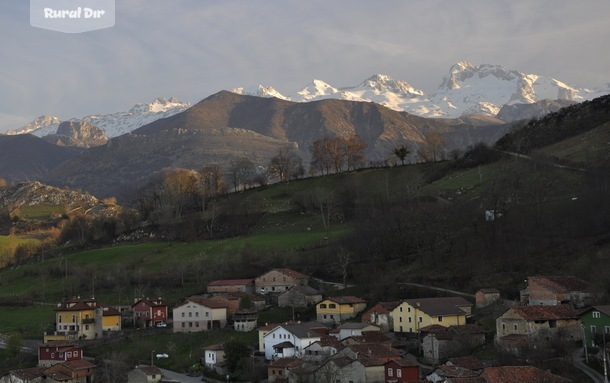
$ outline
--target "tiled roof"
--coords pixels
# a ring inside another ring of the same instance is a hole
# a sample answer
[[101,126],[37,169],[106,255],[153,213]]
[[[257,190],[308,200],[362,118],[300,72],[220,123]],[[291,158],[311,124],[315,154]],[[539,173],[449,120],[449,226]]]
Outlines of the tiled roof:
[[[224,297],[218,297],[206,298],[198,296],[193,296],[185,298],[188,301],[193,302],[212,309],[217,308],[226,308],[229,306],[223,301]],[[187,302],[183,303],[178,306],[179,307],[189,303]]]
[[162,373],[160,369],[154,366],[146,366],[142,365],[137,367],[136,368],[141,371],[145,374],[149,376],[154,375],[162,375]]
[[215,344],[203,347],[203,350],[213,351],[217,351],[224,350],[224,343],[219,343]]
[[491,294],[500,293],[500,291],[494,288],[483,288],[479,290],[479,291],[486,294]]
[[309,338],[313,338],[320,337],[320,334],[304,324],[289,324],[285,325],[281,325],[282,328],[294,335],[297,339]]
[[136,301],[131,307],[135,307],[138,303],[143,302],[149,306],[154,307],[166,306],[162,299],[161,298],[155,299],[145,298],[141,298]]
[[396,359],[386,362],[386,364],[389,363],[395,363],[402,367],[411,367],[420,366],[420,364],[417,360],[416,357],[410,354],[407,354],[404,358]]
[[287,294],[286,293],[291,290],[296,291],[306,296],[322,295],[321,294],[321,292],[317,290],[310,286],[305,286],[297,285],[291,287],[285,292],[281,293],[283,294]]
[[304,362],[304,360],[296,358],[279,358],[270,363],[269,367],[277,367],[282,368],[293,367],[298,365]]
[[57,340],[55,341],[50,341],[39,345],[39,348],[52,347],[76,347],[76,345],[74,342],[63,340]]
[[393,339],[389,337],[380,331],[363,331],[361,336],[356,336],[350,337],[355,340],[362,343],[392,343]]
[[438,366],[437,373],[442,376],[449,377],[462,378],[475,377],[479,376],[479,372],[475,371],[465,368],[457,366],[446,365]]
[[488,366],[477,358],[473,356],[466,356],[463,357],[450,358],[447,364],[461,367],[473,370],[481,370]]
[[366,303],[366,301],[360,298],[353,296],[338,296],[334,297],[328,297],[327,300],[333,301],[333,302],[341,304],[351,304],[362,303]]
[[359,357],[372,358],[379,358],[400,357],[400,351],[386,345],[378,343],[360,343],[347,346],[351,350],[358,353]]
[[72,303],[74,304],[70,303],[63,302],[60,306],[55,309],[55,311],[78,311],[89,310],[93,310],[97,307],[95,306],[91,306],[84,301],[80,301],[82,302]]
[[120,316],[121,314],[118,310],[113,307],[109,306],[99,306],[103,308],[103,316]]
[[55,381],[61,382],[62,381],[68,381],[72,379],[69,375],[65,374],[63,369],[62,364],[56,364],[44,370],[44,374],[51,378]]
[[245,285],[250,285],[254,283],[254,279],[232,279],[228,280],[219,280],[213,281],[208,284],[208,286],[224,286]]
[[456,315],[464,314],[464,311],[459,307],[471,307],[474,305],[462,297],[441,297],[437,298],[431,298],[411,299],[403,300],[411,306],[420,310],[431,316]]
[[62,363],[65,366],[74,371],[78,370],[94,368],[96,367],[96,365],[86,360],[80,359],[82,360],[75,360]]
[[482,375],[488,383],[512,383],[535,382],[558,383],[569,383],[571,380],[555,375],[538,368],[531,366],[503,366],[501,367],[488,367],[483,371]]
[[578,313],[569,305],[548,306],[515,306],[511,308],[513,311],[526,320],[530,321],[539,320],[550,320],[573,319],[578,319],[579,317]]
[[533,282],[555,292],[559,292],[563,293],[573,291],[585,291],[589,290],[590,284],[586,281],[574,276],[538,276],[534,277],[528,277],[528,284]]
[[311,344],[313,344],[317,343],[318,344],[322,347],[333,347],[338,350],[340,350],[344,348],[345,347],[337,338],[333,336],[323,335],[320,340],[319,340],[315,342]]
[[10,374],[23,380],[31,380],[41,376],[44,374],[46,368],[44,367],[35,367],[33,368],[17,370],[10,371]]
[[293,278],[299,279],[308,278],[310,278],[306,275],[291,269],[287,268],[279,268],[277,269],[273,269],[275,270]]
[[338,329],[342,330],[354,330],[363,329],[367,327],[372,326],[379,328],[380,327],[369,323],[355,322],[348,322],[339,326]]

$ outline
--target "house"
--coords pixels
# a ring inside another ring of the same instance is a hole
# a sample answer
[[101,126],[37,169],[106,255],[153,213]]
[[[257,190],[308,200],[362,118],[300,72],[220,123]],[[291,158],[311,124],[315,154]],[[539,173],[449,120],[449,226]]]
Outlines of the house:
[[500,291],[494,288],[485,288],[478,290],[475,294],[475,304],[476,308],[483,308],[489,306],[494,303],[501,300]]
[[362,317],[362,321],[368,323],[374,324],[380,327],[382,331],[387,332],[393,330],[393,311],[400,303],[400,301],[394,301],[390,302],[380,302],[375,305],[371,308],[363,313]]
[[319,302],[316,306],[317,321],[323,323],[338,324],[348,319],[353,318],[360,312],[366,308],[366,301],[360,298],[352,296],[341,296],[337,297],[330,297]]
[[204,356],[201,361],[202,365],[209,369],[216,370],[220,366],[220,373],[224,372],[225,358],[224,343],[220,343],[218,344],[214,344],[203,348]]
[[390,383],[416,383],[420,382],[420,365],[416,358],[410,354],[403,358],[388,361],[384,364],[385,370],[385,382]]
[[327,359],[314,371],[314,382],[324,382],[343,383],[356,382],[361,383],[368,382],[366,375],[366,369],[363,363],[357,358],[335,356]]
[[48,367],[58,363],[82,359],[83,355],[82,349],[80,349],[74,342],[60,341],[51,342],[40,344],[38,348],[38,366],[43,367]]
[[322,300],[322,293],[319,291],[309,286],[303,286],[299,285],[297,286],[293,286],[280,294],[277,299],[279,307],[306,307],[316,304]]
[[93,298],[87,298],[73,297],[58,304],[55,310],[56,326],[56,331],[52,334],[45,333],[44,338],[44,342],[59,340],[65,340],[70,341],[80,339],[93,339],[102,336],[102,321],[100,317],[95,316],[99,314],[97,301]]
[[296,367],[300,365],[304,362],[302,359],[294,358],[280,358],[271,362],[268,366],[268,382],[285,381],[288,377],[290,373],[290,369]]
[[305,348],[303,358],[304,360],[315,361],[319,362],[325,359],[334,355],[345,347],[336,337],[327,335],[322,335],[320,340],[313,343]]
[[576,309],[583,308],[591,304],[593,298],[589,283],[579,278],[572,276],[534,276],[527,279],[528,287],[520,292],[520,297],[522,305],[539,306],[551,306],[563,304],[569,304]]
[[561,340],[572,341],[582,340],[579,315],[569,304],[554,306],[517,306],[507,309],[501,316],[496,319],[496,345],[508,352],[520,352],[518,344],[529,346],[543,344],[560,337]]
[[153,327],[158,325],[161,323],[166,323],[168,319],[168,310],[167,306],[160,297],[155,299],[145,298],[136,298],[133,305],[132,304],[134,326]]
[[321,335],[312,325],[300,324],[284,324],[276,327],[265,335],[263,339],[263,347],[266,360],[273,360],[278,358],[297,357],[301,357],[304,353],[304,348],[321,339]]
[[234,313],[241,309],[247,309],[262,310],[266,307],[265,298],[260,295],[240,292],[235,292],[233,293],[216,293],[210,296],[209,299],[213,300],[223,305],[227,308],[227,318],[232,320]]
[[214,328],[225,328],[227,320],[227,310],[226,305],[215,300],[196,296],[186,298],[184,302],[173,308],[173,332],[197,332],[210,330]]
[[248,332],[254,330],[257,326],[258,317],[258,313],[256,310],[244,309],[243,310],[239,310],[233,314],[233,327],[235,331]]
[[398,350],[382,344],[372,343],[361,343],[347,346],[336,354],[337,355],[359,360],[365,368],[366,382],[382,382],[385,378],[385,363],[391,360],[401,359],[401,352]]
[[484,369],[481,375],[485,383],[510,383],[533,382],[558,383],[571,383],[571,380],[558,376],[544,370],[531,366],[502,366],[500,367],[488,367]]
[[591,307],[580,313],[580,318],[584,332],[586,344],[595,347],[600,346],[603,344],[601,336],[605,335],[606,337],[610,336],[610,305],[600,305]]
[[474,371],[464,367],[444,364],[437,367],[429,374],[426,377],[426,381],[434,383],[460,383],[464,382],[471,383],[485,383],[484,379],[480,377],[481,371]]
[[97,316],[102,318],[102,331],[121,331],[121,312],[115,308],[108,306],[103,305],[99,305],[97,310],[101,312]]
[[93,381],[96,365],[86,360],[74,360],[51,366],[44,371],[44,376],[46,376],[46,382],[78,383],[89,382]]
[[156,383],[160,382],[163,378],[162,372],[158,367],[152,366],[141,365],[136,367],[128,373],[128,383]]
[[341,340],[341,343],[346,346],[354,344],[365,343],[376,343],[381,344],[392,347],[395,343],[395,339],[387,335],[389,333],[384,333],[380,331],[363,331],[361,335],[350,336]]
[[264,338],[269,332],[273,330],[280,325],[276,323],[267,323],[263,326],[262,326],[257,329],[258,333],[258,343],[259,347],[258,350],[259,352],[263,352],[265,351],[264,346]]
[[476,325],[469,324],[458,326],[452,326],[448,328],[434,325],[429,327],[434,328],[428,332],[428,328],[422,328],[421,332],[427,334],[423,337],[422,346],[424,361],[428,364],[437,365],[453,357],[457,357],[469,355],[473,349],[485,343],[485,335],[483,329]]
[[207,287],[207,293],[242,292],[251,294],[254,293],[254,279],[250,278],[251,279],[242,279],[222,280],[218,280],[210,282]]
[[279,269],[274,269],[256,278],[255,279],[255,291],[261,294],[280,293],[286,291],[293,286],[307,286],[310,278],[306,275],[287,268],[277,268]]
[[335,336],[341,341],[349,337],[362,336],[363,332],[372,332],[374,331],[379,332],[381,331],[380,327],[372,324],[364,323],[352,322],[354,323],[345,323],[337,327],[336,332],[331,332],[331,335]]
[[0,383],[38,383],[42,382],[42,377],[47,367],[35,367],[31,368],[16,370],[12,370],[0,378]]
[[461,297],[442,297],[438,298],[431,298],[411,299],[403,300],[393,311],[394,333],[417,333],[421,328],[435,324],[446,327],[466,324],[466,319],[471,316],[472,303]]

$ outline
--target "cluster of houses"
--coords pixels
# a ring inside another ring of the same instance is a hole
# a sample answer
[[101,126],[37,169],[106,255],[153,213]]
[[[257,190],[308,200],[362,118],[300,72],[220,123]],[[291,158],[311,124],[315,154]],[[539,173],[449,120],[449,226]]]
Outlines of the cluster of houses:
[[[236,331],[258,331],[258,355],[266,361],[269,382],[327,382],[331,383],[398,382],[447,382],[473,383],[523,381],[569,382],[569,380],[530,366],[489,366],[471,356],[473,350],[486,343],[486,335],[481,327],[471,323],[474,304],[462,297],[419,298],[377,303],[367,309],[367,301],[354,296],[323,297],[321,292],[311,287],[308,276],[290,269],[272,269],[257,278],[214,281],[208,284],[206,294],[188,297],[170,309],[161,298],[139,298],[129,307],[111,307],[99,304],[94,298],[72,298],[60,303],[55,310],[55,331],[45,334],[43,343],[39,349],[39,368],[14,371],[0,379],[0,383],[21,381],[42,382],[90,382],[96,366],[84,359],[76,341],[98,338],[121,329],[126,320],[139,327],[171,327],[173,332],[198,332],[231,327]],[[556,340],[579,341],[593,347],[601,345],[600,335],[610,333],[610,306],[591,306],[592,298],[588,283],[575,276],[529,277],[526,289],[521,292],[521,302],[512,305],[496,319],[495,348],[518,356]],[[271,305],[285,307],[315,307],[316,320],[312,322],[296,321],[258,326],[258,311]],[[223,344],[214,344],[203,348],[202,365],[223,375],[228,373]],[[152,366],[139,366],[130,373],[129,381],[159,382],[162,378],[159,370]],[[480,289],[475,296],[476,309],[488,306],[501,299],[499,291],[492,289]],[[420,359],[407,352],[418,348]],[[27,380],[18,378],[19,374],[28,376]],[[360,315],[361,322],[354,321]]]

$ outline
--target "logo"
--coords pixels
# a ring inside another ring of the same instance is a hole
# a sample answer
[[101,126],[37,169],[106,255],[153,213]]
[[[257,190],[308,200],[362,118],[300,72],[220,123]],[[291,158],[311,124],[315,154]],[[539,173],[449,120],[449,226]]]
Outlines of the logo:
[[65,33],[80,33],[107,28],[114,27],[115,23],[115,0],[30,0],[30,22],[31,26]]

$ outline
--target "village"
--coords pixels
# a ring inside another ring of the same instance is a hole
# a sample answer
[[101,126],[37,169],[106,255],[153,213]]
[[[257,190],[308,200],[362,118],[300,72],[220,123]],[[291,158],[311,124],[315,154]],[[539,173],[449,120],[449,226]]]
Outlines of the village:
[[[605,334],[610,333],[610,305],[594,306],[588,282],[574,276],[531,276],[518,301],[506,302],[496,288],[480,288],[471,300],[461,296],[414,298],[383,302],[368,302],[356,296],[328,296],[312,286],[312,277],[287,268],[277,268],[251,279],[217,280],[207,284],[207,294],[185,297],[182,302],[170,308],[161,297],[135,299],[131,306],[113,307],[99,303],[95,298],[74,297],[59,303],[55,309],[55,331],[43,333],[43,341],[38,347],[38,367],[11,371],[0,379],[0,383],[19,382],[94,382],[96,365],[83,354],[87,342],[121,333],[126,322],[136,327],[183,333],[214,331],[258,332],[258,345],[248,352],[252,363],[265,367],[267,374],[265,381],[279,383],[321,382],[336,383],[405,383],[428,382],[437,383],[570,382],[574,381],[530,364],[514,362],[551,353],[556,357],[559,349],[577,353],[583,351],[587,359],[605,351]],[[229,381],[230,373],[223,342],[202,347],[200,365],[211,374],[204,374],[203,381]],[[128,382],[171,382],[155,364],[155,360],[172,357],[166,353],[151,350],[150,363],[134,366],[127,376]],[[495,334],[490,334],[472,320],[476,312],[494,306],[505,307],[495,321]],[[293,320],[281,323],[259,323],[258,313],[271,307],[293,308]],[[501,366],[497,358],[493,361],[477,358],[474,352],[489,343],[496,353],[512,361]],[[315,320],[303,321],[294,317],[294,308],[315,307]]]

